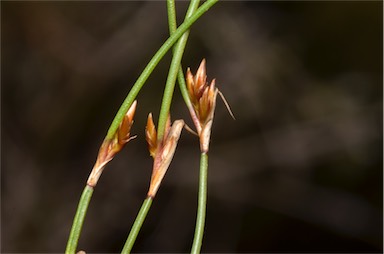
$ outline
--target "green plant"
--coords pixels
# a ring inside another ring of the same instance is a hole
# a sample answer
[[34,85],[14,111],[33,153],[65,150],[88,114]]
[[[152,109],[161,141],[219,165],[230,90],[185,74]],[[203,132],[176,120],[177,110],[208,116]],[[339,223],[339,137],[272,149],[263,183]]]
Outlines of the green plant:
[[174,0],[167,0],[168,17],[170,36],[164,43],[153,57],[135,83],[117,113],[100,148],[96,162],[92,170],[80,199],[71,230],[66,249],[66,253],[70,254],[75,253],[88,206],[97,183],[107,163],[131,140],[130,131],[137,106],[136,97],[151,73],[168,50],[175,44],[173,48],[173,55],[164,91],[157,131],[151,113],[149,114],[146,129],[146,136],[150,153],[154,161],[152,175],[149,190],[123,248],[122,253],[130,252],[164,176],[172,160],[181,132],[185,125],[183,120],[175,120],[171,125],[170,110],[176,79],[178,79],[181,92],[189,111],[199,137],[201,154],[200,167],[198,206],[195,234],[191,253],[199,253],[201,248],[204,229],[207,192],[207,177],[209,144],[217,94],[221,94],[215,86],[215,79],[208,85],[206,78],[205,60],[204,59],[194,77],[188,68],[186,82],[182,71],[181,60],[189,34],[188,30],[193,23],[212,6],[219,0],[208,0],[198,8],[200,0],[191,0],[184,22],[177,29],[175,5]]

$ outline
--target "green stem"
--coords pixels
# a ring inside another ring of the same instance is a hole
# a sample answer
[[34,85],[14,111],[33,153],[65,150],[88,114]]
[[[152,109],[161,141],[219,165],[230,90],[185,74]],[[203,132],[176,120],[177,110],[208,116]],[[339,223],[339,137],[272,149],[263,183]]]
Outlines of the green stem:
[[152,203],[152,198],[148,197],[144,200],[144,201],[138,214],[128,237],[121,253],[124,254],[130,253],[135,241],[143,223],[150,208]]
[[[178,73],[178,81],[180,90],[183,98],[188,108],[192,108],[192,105],[188,92],[185,81],[185,77],[184,77],[182,65],[180,63],[180,67]],[[173,35],[177,28],[176,19],[176,12],[175,7],[174,0],[169,0],[167,1],[168,13],[168,18],[170,34]],[[192,1],[186,15],[186,18],[190,17],[197,8],[199,4],[200,0],[192,0]]]
[[183,73],[182,68],[180,68],[178,74],[178,78],[179,88],[180,90],[185,103],[188,108],[188,109],[192,107],[192,103],[190,99],[186,85],[185,78]]
[[[206,153],[202,153],[200,163],[199,189],[198,200],[198,209],[196,222],[195,233],[191,253],[200,253],[204,231],[205,223],[206,210],[207,188],[208,155]],[[189,109],[192,107],[192,104],[188,94],[183,73],[181,66],[178,71],[178,78],[180,90],[186,104]],[[176,28],[176,15],[174,1],[172,0],[167,0],[169,25],[169,29],[171,34],[175,32]],[[193,14],[194,9],[192,8],[188,9],[186,17]],[[197,7],[200,1],[195,1],[195,3],[191,3],[190,7],[193,5]],[[183,36],[189,36],[186,32]]]
[[[174,0],[167,0],[167,10],[168,20],[168,24],[170,35],[171,35],[176,31],[177,27],[176,15],[175,2]],[[175,48],[175,46],[173,49],[174,52]],[[191,1],[190,6],[192,3]]]
[[200,168],[199,185],[198,202],[198,206],[196,224],[194,238],[191,253],[196,254],[200,253],[204,231],[205,223],[206,212],[207,190],[208,163],[208,154],[202,152],[200,160]]
[[[196,116],[187,88],[183,71],[182,65],[180,63],[180,67],[178,73],[178,78],[179,88],[186,105],[190,113],[194,123],[196,126]],[[176,30],[176,14],[174,2],[173,0],[168,0],[167,4],[168,8],[168,14],[169,26],[170,34],[172,35]],[[191,2],[191,8],[188,9],[186,16],[191,16],[196,9],[200,1],[201,0],[193,0],[193,2]]]
[[[159,118],[158,127],[157,140],[162,140],[166,128],[166,124],[169,113],[173,95],[175,85],[177,76],[180,69],[181,58],[182,58],[189,34],[189,30],[187,30],[180,38],[174,48],[173,52],[173,56],[170,67],[165,87],[161,108]],[[167,5],[169,25],[169,29],[172,37],[176,32],[176,16],[174,0],[167,0]],[[200,0],[191,0],[185,19],[185,22],[189,20],[189,19],[197,8]]]
[[81,231],[84,220],[87,210],[90,201],[93,193],[93,188],[87,185],[84,189],[81,197],[79,203],[74,219],[69,238],[67,244],[65,253],[68,254],[74,254],[76,251],[77,246]]
[[183,22],[178,28],[173,35],[168,38],[161,47],[152,58],[139,77],[133,86],[126,98],[123,102],[114,119],[106,135],[106,139],[111,139],[114,135],[122,120],[124,116],[135,99],[140,90],[156,66],[165,54],[182,35],[186,31],[187,31],[192,24],[203,14],[219,0],[208,0],[202,5],[201,5],[191,17]]

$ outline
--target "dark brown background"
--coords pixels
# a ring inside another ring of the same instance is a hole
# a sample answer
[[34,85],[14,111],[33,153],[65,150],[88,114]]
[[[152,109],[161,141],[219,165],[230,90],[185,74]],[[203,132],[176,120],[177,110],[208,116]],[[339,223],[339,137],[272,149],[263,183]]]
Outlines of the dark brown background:
[[[383,222],[382,197],[382,3],[378,1],[364,2],[236,2],[224,1],[218,3],[193,26],[183,61],[184,70],[189,65],[194,72],[202,58],[207,58],[208,79],[217,78],[217,84],[231,105],[237,120],[232,120],[219,100],[214,123],[210,158],[207,224],[203,247],[203,252],[381,252]],[[96,156],[100,144],[120,104],[150,58],[168,36],[166,2],[7,2],[1,1],[1,127],[2,131],[1,220],[1,252],[63,252],[78,200]],[[147,114],[152,111],[157,121],[162,93],[170,61],[169,53],[155,71],[138,97],[139,104],[132,133],[139,135],[110,164],[101,178],[90,205],[79,247],[89,252],[119,252],[147,191],[152,164],[144,138],[144,127]],[[193,237],[196,211],[199,149],[196,138],[184,131],[174,159],[150,211],[134,248],[134,252],[189,252]],[[192,125],[177,87],[172,107],[173,119],[182,118]],[[184,15],[188,2],[177,2],[179,22]]]

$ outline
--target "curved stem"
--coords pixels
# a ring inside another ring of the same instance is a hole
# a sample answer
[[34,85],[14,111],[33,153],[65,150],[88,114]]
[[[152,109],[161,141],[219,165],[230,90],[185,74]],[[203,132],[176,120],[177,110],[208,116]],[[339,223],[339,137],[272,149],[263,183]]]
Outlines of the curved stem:
[[143,223],[150,208],[152,203],[152,198],[148,197],[144,200],[144,201],[138,214],[128,237],[121,253],[126,254],[130,253],[135,241]]
[[[189,34],[189,30],[187,30],[180,38],[174,48],[173,52],[174,54],[171,63],[167,79],[162,102],[159,118],[158,127],[158,133],[157,140],[162,140],[165,131],[167,119],[169,114],[171,104],[176,81],[177,75],[180,69],[181,58],[182,58]],[[168,19],[169,23],[169,29],[172,37],[176,32],[176,16],[174,0],[167,0]],[[190,18],[196,9],[199,3],[199,0],[192,0],[189,5],[185,20],[185,22]]]
[[78,208],[76,212],[70,234],[67,244],[65,253],[68,254],[74,254],[76,251],[77,246],[81,231],[84,220],[90,200],[92,196],[93,192],[93,188],[87,185],[86,186],[83,191],[82,195],[79,202]]
[[165,54],[173,45],[180,37],[194,22],[212,6],[219,0],[207,0],[204,4],[200,6],[192,16],[188,19],[184,21],[182,25],[180,25],[173,35],[168,38],[161,47],[152,58],[139,77],[133,86],[126,98],[123,102],[114,119],[107,133],[106,138],[112,138],[116,131],[124,116],[135,99],[140,90],[156,66]]
[[206,212],[207,190],[208,163],[208,154],[202,152],[200,160],[200,168],[199,185],[198,202],[198,206],[196,224],[194,238],[191,253],[196,254],[200,253],[204,231],[205,223]]

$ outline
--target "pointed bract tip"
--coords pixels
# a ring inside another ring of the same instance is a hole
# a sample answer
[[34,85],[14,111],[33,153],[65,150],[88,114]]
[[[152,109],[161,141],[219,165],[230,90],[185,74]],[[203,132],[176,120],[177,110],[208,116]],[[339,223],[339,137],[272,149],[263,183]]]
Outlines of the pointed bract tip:
[[207,59],[203,58],[200,64],[199,69],[201,68],[205,70],[206,68],[206,60]]
[[130,131],[134,121],[133,120],[135,114],[137,103],[136,99],[132,104],[122,120],[122,121],[117,132],[117,141],[120,146],[121,146],[120,149],[130,140]]
[[149,113],[147,121],[146,130],[145,129],[146,139],[148,144],[148,148],[151,156],[154,158],[156,153],[157,147],[157,134],[155,126],[153,121],[152,114],[153,113]]
[[127,113],[127,115],[133,116],[135,113],[137,105],[137,100],[135,100],[130,107]]

